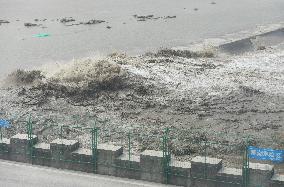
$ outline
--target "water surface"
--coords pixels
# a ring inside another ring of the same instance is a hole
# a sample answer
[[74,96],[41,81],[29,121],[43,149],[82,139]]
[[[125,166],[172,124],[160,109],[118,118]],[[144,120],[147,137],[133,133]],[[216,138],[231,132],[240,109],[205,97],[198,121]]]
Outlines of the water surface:
[[[57,61],[62,62],[68,61],[74,58],[79,58],[96,54],[105,54],[117,51],[126,52],[129,54],[139,54],[147,51],[151,51],[163,47],[186,46],[193,42],[208,38],[223,36],[224,34],[237,32],[254,28],[258,25],[261,25],[280,22],[284,20],[284,0],[214,0],[215,4],[208,0],[88,0],[0,0],[0,19],[10,20],[10,24],[4,24],[0,25],[0,74],[5,74],[10,71],[17,68],[27,68],[39,66],[43,64]],[[67,27],[56,20],[58,19],[71,16],[78,21],[87,21],[91,19],[99,19],[107,21],[101,24],[88,26],[84,25]],[[176,16],[176,19],[166,19],[150,20],[143,22],[138,22],[133,16],[134,14],[141,15],[147,15],[152,14],[157,17],[170,16]],[[35,23],[33,19],[48,19],[40,23],[46,28],[38,27],[28,28],[23,25],[27,22]],[[32,37],[40,33],[49,33],[51,37],[41,38]],[[106,26],[111,26],[111,29],[107,29]]]

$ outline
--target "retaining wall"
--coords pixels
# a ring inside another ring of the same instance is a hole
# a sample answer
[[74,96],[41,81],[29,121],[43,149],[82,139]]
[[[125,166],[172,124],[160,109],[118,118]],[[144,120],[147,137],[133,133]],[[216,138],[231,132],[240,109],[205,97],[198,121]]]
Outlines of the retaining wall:
[[[67,169],[85,172],[116,176],[118,177],[142,180],[150,181],[160,183],[167,183],[180,186],[191,187],[242,187],[242,169],[224,167],[222,159],[197,156],[189,162],[181,162],[172,158],[169,166],[169,172],[167,177],[164,171],[163,152],[159,151],[147,150],[141,153],[140,156],[123,153],[123,147],[106,144],[99,144],[97,148],[96,158],[93,157],[92,150],[80,148],[79,142],[75,140],[57,139],[53,141],[49,144],[45,143],[38,143],[38,137],[33,135],[29,145],[27,134],[17,134],[11,138],[0,141],[0,159],[22,162],[51,167],[63,169]],[[274,168],[272,165],[256,163],[250,163],[249,176],[249,182],[251,186],[268,187],[284,187],[284,175],[274,174]],[[32,143],[32,149],[29,148]]]

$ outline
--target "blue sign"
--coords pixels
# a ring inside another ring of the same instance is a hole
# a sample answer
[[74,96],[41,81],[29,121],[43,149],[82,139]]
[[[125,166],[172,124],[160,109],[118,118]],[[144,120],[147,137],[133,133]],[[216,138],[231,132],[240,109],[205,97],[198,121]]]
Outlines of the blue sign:
[[276,150],[263,148],[259,148],[251,146],[248,148],[249,152],[249,158],[260,160],[267,160],[275,162],[283,162],[284,160],[284,150]]
[[9,127],[10,125],[10,124],[7,120],[1,119],[0,120],[0,127]]

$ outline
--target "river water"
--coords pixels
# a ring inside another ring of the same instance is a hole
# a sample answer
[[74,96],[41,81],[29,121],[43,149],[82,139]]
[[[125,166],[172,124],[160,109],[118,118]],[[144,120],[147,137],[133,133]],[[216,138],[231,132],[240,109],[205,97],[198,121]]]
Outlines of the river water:
[[[30,68],[40,66],[47,63],[62,62],[70,61],[74,58],[79,58],[116,52],[125,52],[131,55],[156,50],[162,47],[187,46],[194,42],[209,38],[219,37],[229,33],[239,32],[243,30],[253,29],[258,25],[272,24],[284,21],[284,0],[214,0],[215,4],[210,0],[89,0],[0,0],[0,20],[7,20],[11,23],[0,25],[0,74],[3,76],[14,69],[21,68]],[[65,17],[72,17],[78,22],[93,19],[105,20],[105,23],[93,25],[84,25],[66,26],[57,20]],[[154,15],[154,17],[176,16],[176,18],[139,21],[132,16],[135,15]],[[23,25],[28,22],[33,23],[42,24],[42,26],[28,28]],[[34,34],[48,33],[50,37],[40,38],[34,37]],[[34,19],[47,20],[35,22]],[[108,26],[112,27],[110,29],[106,28]]]

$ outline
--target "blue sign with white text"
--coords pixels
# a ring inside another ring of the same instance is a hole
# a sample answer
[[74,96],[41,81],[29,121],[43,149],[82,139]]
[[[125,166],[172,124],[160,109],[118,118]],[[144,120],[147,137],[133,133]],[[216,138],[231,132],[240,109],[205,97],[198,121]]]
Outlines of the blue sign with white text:
[[0,119],[0,127],[9,127],[10,125],[9,121],[2,119]]
[[264,148],[259,148],[251,146],[248,148],[249,152],[249,158],[260,160],[267,160],[275,162],[283,162],[284,160],[284,150],[276,150]]

